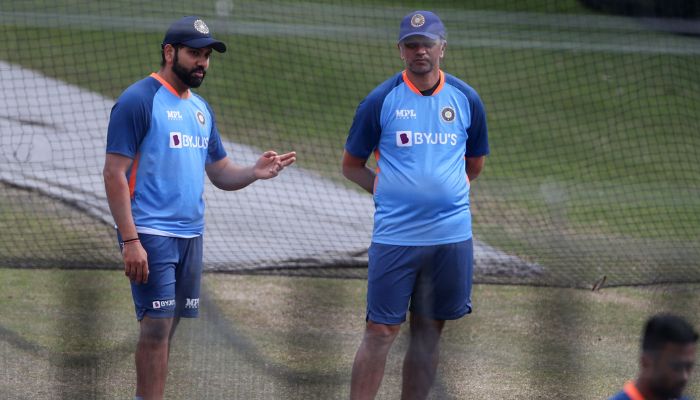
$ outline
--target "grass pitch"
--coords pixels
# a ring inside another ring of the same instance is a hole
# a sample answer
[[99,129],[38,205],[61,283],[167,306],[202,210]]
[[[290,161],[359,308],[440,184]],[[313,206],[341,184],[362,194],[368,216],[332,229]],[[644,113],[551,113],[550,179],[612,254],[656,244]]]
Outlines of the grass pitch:
[[[551,275],[540,282],[584,286],[605,274],[614,282],[681,280],[697,275],[700,204],[697,150],[700,146],[698,61],[694,39],[660,33],[616,21],[571,19],[572,27],[556,23],[572,14],[591,17],[575,0],[429,2],[357,1],[347,8],[334,1],[307,2],[300,9],[297,1],[236,2],[232,19],[215,16],[215,0],[184,4],[119,0],[103,2],[33,0],[0,4],[0,58],[115,99],[126,86],[158,68],[160,39],[169,21],[186,14],[202,13],[232,50],[224,55],[215,54],[207,81],[200,91],[215,108],[222,132],[232,140],[261,147],[292,148],[299,152],[300,164],[339,181],[338,164],[344,138],[357,103],[376,85],[401,68],[393,42],[399,17],[413,8],[434,8],[444,17],[451,35],[443,68],[470,83],[480,92],[489,113],[492,154],[481,179],[474,184],[474,228],[488,243],[548,267]],[[671,310],[685,315],[698,327],[700,285],[682,285],[603,289],[599,292],[520,286],[476,285],[474,292],[475,314],[447,325],[442,346],[442,362],[433,398],[605,399],[636,373],[637,345],[642,322],[652,313]],[[174,343],[167,398],[329,399],[347,397],[351,363],[363,329],[365,281],[207,274],[202,318],[183,322]],[[0,268],[0,399],[129,398],[133,393],[133,351],[137,329],[126,279],[117,271],[24,270]],[[111,232],[69,209],[4,187],[0,199],[0,251],[7,266],[31,253],[34,266],[70,262],[70,254],[115,246]],[[405,331],[390,355],[380,398],[397,398]],[[94,259],[113,264],[115,252],[97,250]],[[700,398],[700,383],[696,372],[687,394]],[[558,13],[553,19],[512,12]],[[61,237],[56,243],[41,242],[48,234]]]
[[[448,324],[442,342],[442,360],[432,399],[568,398],[605,399],[636,374],[639,336],[644,319],[655,312],[670,311],[684,315],[697,327],[699,323],[700,285],[680,285],[627,288],[605,288],[597,293],[584,290],[491,285],[477,285],[474,289],[474,314]],[[204,279],[203,311],[200,319],[183,321],[174,343],[166,397],[170,399],[204,398],[211,399],[338,399],[347,398],[352,358],[361,338],[364,321],[365,281],[304,278],[207,274]],[[4,398],[56,399],[61,398],[128,398],[134,393],[133,352],[137,332],[127,279],[119,272],[0,269],[0,343],[0,396]],[[391,351],[379,399],[397,398],[400,385],[400,368],[407,341],[405,329]],[[695,371],[687,393],[697,398],[700,393],[700,378]]]
[[[473,186],[474,224],[477,238],[518,257],[544,266],[546,273],[533,283],[583,287],[605,274],[613,285],[697,279],[700,227],[699,119],[695,117],[700,106],[697,39],[655,31],[634,21],[590,14],[576,1],[481,1],[420,3],[420,7],[436,9],[443,17],[450,33],[443,68],[477,88],[487,108],[492,153],[480,178]],[[222,134],[231,140],[263,148],[294,149],[299,153],[299,165],[341,182],[339,162],[345,137],[358,102],[379,83],[402,68],[394,42],[399,17],[419,4],[359,1],[350,5],[333,1],[299,2],[237,2],[228,17],[217,10],[215,0],[197,5],[118,0],[107,3],[34,0],[0,5],[1,58],[113,98],[131,83],[157,69],[160,60],[159,45],[168,22],[184,14],[201,13],[232,50],[225,54],[214,54],[206,82],[199,91],[213,105]],[[8,240],[15,249],[24,245]]]

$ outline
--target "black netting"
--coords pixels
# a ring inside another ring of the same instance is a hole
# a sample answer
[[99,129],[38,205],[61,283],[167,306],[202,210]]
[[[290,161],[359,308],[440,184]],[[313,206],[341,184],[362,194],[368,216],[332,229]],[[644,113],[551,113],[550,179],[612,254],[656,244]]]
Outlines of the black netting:
[[639,1],[639,7],[626,8],[614,1],[533,0],[396,2],[392,1],[147,1],[30,0],[0,3],[0,73],[5,91],[0,106],[0,260],[2,266],[55,267],[120,267],[120,260],[102,182],[106,128],[112,103],[125,87],[158,69],[162,36],[172,20],[195,13],[205,20],[216,37],[228,42],[228,53],[214,54],[206,81],[198,91],[213,106],[231,158],[249,164],[262,149],[297,150],[299,163],[279,178],[231,194],[207,187],[206,265],[209,270],[362,277],[371,231],[372,200],[340,176],[340,162],[344,141],[358,102],[373,88],[403,67],[395,46],[400,18],[415,8],[431,9],[441,16],[449,32],[443,69],[471,84],[480,94],[487,109],[491,152],[481,177],[472,186],[477,281],[587,287],[605,275],[608,285],[700,280],[700,30],[697,18],[700,6],[694,1]]

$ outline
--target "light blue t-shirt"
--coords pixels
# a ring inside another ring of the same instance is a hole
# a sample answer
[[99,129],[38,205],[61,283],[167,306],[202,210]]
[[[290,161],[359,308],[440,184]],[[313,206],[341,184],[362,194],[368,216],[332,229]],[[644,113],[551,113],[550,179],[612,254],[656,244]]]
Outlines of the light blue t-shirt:
[[167,236],[190,237],[201,235],[204,229],[204,203],[203,196],[205,165],[220,160],[226,156],[211,108],[200,96],[190,92],[186,98],[180,98],[171,86],[156,74],[152,75],[133,84],[123,92],[112,109],[108,128],[106,152],[127,156],[134,160],[127,174],[130,190],[132,214],[138,232]]
[[431,96],[424,96],[409,82],[405,71],[397,74],[374,89],[359,105],[345,145],[346,151],[355,157],[367,159],[374,151],[378,169],[374,192],[375,208],[373,242],[392,245],[421,246],[454,243],[470,239],[472,235],[469,205],[469,183],[466,174],[465,157],[477,157],[489,154],[485,111],[477,92],[459,79],[440,71],[440,83]]

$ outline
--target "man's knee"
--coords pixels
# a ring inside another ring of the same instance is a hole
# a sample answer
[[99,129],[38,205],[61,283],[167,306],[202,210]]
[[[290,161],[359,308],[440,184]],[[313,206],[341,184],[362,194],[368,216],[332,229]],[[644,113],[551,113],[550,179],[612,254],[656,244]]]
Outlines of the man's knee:
[[172,319],[162,319],[145,317],[140,323],[140,331],[139,340],[144,343],[153,344],[158,344],[167,343],[171,332],[172,323]]
[[417,351],[421,351],[430,353],[434,352],[437,348],[445,322],[441,320],[435,320],[417,315],[412,315],[410,327],[410,343],[412,348]]
[[377,344],[391,344],[394,340],[398,334],[400,330],[400,325],[389,325],[374,323],[370,321],[367,324],[365,332],[365,340],[367,340]]
[[412,312],[410,320],[410,329],[412,334],[419,335],[440,336],[445,325],[445,320],[435,320]]

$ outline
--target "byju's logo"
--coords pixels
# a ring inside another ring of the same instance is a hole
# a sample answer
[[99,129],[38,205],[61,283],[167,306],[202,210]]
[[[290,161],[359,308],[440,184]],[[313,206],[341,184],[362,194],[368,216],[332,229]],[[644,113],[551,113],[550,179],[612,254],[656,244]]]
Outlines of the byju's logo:
[[168,121],[169,120],[177,120],[179,121],[183,119],[182,115],[179,110],[167,110]]
[[170,148],[182,148],[182,133],[178,132],[170,132]]
[[153,309],[159,309],[165,307],[171,306],[175,306],[177,300],[173,299],[169,299],[171,300],[157,300],[152,302],[152,305]]
[[396,145],[399,147],[403,147],[416,146],[425,144],[430,145],[447,145],[456,146],[458,142],[458,135],[455,133],[440,133],[422,132],[400,131],[396,131]]
[[395,110],[395,115],[396,119],[416,119],[417,117],[416,113],[414,109],[399,109]]
[[396,145],[399,147],[408,147],[413,145],[412,135],[412,131],[397,131],[396,134]]
[[195,136],[183,134],[180,132],[170,132],[170,139],[169,148],[198,148],[203,149],[208,148],[208,142],[209,138],[201,136]]

